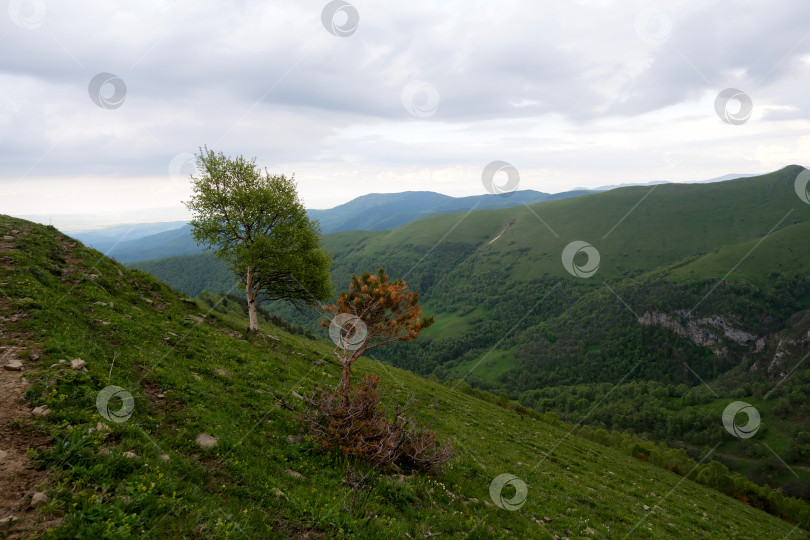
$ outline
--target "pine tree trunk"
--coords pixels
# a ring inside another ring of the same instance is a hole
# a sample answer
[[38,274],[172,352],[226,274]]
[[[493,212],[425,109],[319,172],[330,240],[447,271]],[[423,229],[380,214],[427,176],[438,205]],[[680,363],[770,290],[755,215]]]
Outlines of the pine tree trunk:
[[342,374],[340,387],[341,391],[341,402],[344,407],[347,407],[349,404],[349,399],[351,372],[351,364],[348,362],[342,362]]
[[257,295],[253,290],[253,267],[249,265],[246,278],[246,297],[248,306],[249,322],[249,332],[254,333],[258,333],[258,325],[257,316],[256,299]]

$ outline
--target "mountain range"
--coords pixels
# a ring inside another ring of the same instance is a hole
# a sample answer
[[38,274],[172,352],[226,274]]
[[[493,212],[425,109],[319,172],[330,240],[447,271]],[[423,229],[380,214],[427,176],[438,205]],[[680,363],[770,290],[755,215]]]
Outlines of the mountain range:
[[[805,247],[810,229],[810,206],[797,195],[795,181],[803,168],[795,165],[768,174],[715,183],[675,184],[627,187],[565,199],[511,207],[429,216],[388,231],[340,231],[323,237],[334,258],[332,276],[339,291],[353,274],[383,266],[392,276],[405,278],[437,321],[420,340],[391,347],[375,358],[445,381],[458,379],[520,401],[524,406],[541,411],[555,411],[570,421],[631,430],[696,453],[707,444],[716,444],[725,464],[763,483],[782,486],[791,493],[810,497],[807,471],[778,463],[797,464],[810,457],[810,436],[806,429],[807,401],[810,397],[810,366],[802,362],[810,352],[810,253]],[[237,291],[225,267],[205,254],[134,263],[188,294]],[[748,445],[732,444],[715,420],[729,396],[754,404],[768,421],[768,430]],[[318,332],[320,313],[303,314],[282,305],[272,305],[270,311]],[[576,252],[570,261],[563,260],[572,245]]]
[[[358,229],[363,230],[383,230],[397,227],[426,216],[479,209],[503,208],[574,197],[593,192],[582,190],[551,194],[530,190],[522,190],[500,195],[484,195],[464,197],[452,197],[428,191],[415,191],[387,194],[368,194],[328,210],[308,209],[310,217],[319,221],[323,233]],[[171,223],[122,225],[101,230],[73,232],[73,236],[86,244],[122,262],[130,262],[198,253],[202,251],[190,234],[190,226],[182,222]]]

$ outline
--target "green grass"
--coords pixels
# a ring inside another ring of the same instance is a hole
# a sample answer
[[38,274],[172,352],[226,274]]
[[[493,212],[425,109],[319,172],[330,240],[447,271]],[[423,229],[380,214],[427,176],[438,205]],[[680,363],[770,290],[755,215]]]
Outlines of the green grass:
[[[8,257],[14,269],[0,268],[0,285],[11,303],[3,316],[21,309],[28,318],[8,325],[33,336],[25,345],[41,353],[42,370],[25,373],[33,385],[27,395],[32,407],[47,403],[53,412],[33,425],[52,436],[52,448],[34,455],[34,462],[52,472],[47,488],[53,499],[41,512],[65,517],[46,537],[290,537],[310,533],[324,537],[419,537],[439,533],[444,537],[495,538],[569,536],[654,538],[711,537],[722,538],[803,537],[794,526],[688,480],[573,435],[563,426],[541,422],[400,370],[363,358],[355,372],[379,374],[392,400],[415,394],[423,403],[422,417],[428,420],[436,403],[435,427],[441,441],[455,445],[459,454],[439,477],[383,475],[364,514],[348,518],[341,510],[343,463],[339,457],[318,453],[311,442],[289,443],[286,437],[299,433],[295,415],[278,403],[300,404],[291,392],[308,392],[317,384],[336,384],[339,368],[331,358],[331,343],[310,340],[264,323],[261,330],[280,339],[236,337],[246,324],[239,316],[210,312],[202,303],[191,301],[144,273],[124,268],[47,228],[0,216],[0,232],[18,228],[22,233]],[[127,389],[135,398],[134,414],[124,423],[110,423],[111,432],[88,431],[103,419],[94,406],[98,392],[111,383]],[[528,483],[528,501],[513,513],[493,506],[488,495],[490,480],[507,471]],[[88,363],[88,373],[49,367],[60,359],[79,357]],[[219,439],[218,447],[203,451],[193,441],[203,431]],[[285,473],[288,468],[306,476],[299,481]],[[122,457],[131,450],[136,459]]]
[[471,359],[465,362],[460,363],[453,368],[453,376],[458,377],[465,377],[470,372],[474,372],[476,376],[488,380],[496,380],[502,374],[514,366],[514,359],[511,351],[502,351],[498,350],[491,353],[480,359]]
[[668,272],[668,279],[679,281],[700,278],[724,278],[730,281],[748,280],[762,287],[772,286],[775,280],[773,274],[789,274],[801,269],[810,268],[810,250],[806,249],[807,240],[810,235],[810,222],[806,221],[791,225],[776,231],[766,239],[760,238],[737,244],[723,246],[686,264],[680,265]]

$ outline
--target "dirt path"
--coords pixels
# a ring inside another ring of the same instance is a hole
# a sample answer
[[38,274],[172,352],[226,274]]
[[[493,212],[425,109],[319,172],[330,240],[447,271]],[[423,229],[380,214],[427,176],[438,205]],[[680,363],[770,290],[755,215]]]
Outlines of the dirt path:
[[[30,426],[33,419],[30,407],[23,397],[29,384],[24,377],[27,370],[38,366],[36,351],[29,351],[28,347],[33,342],[31,336],[18,330],[18,322],[26,317],[22,312],[14,311],[11,300],[0,292],[0,538],[7,539],[29,538],[34,534],[54,525],[54,521],[45,521],[36,510],[30,508],[31,497],[36,490],[36,486],[47,479],[47,473],[30,468],[27,449],[47,447],[48,438],[33,431]],[[10,268],[10,259],[1,255],[13,250],[13,241],[0,241],[0,258],[3,262],[4,275]],[[22,371],[8,370],[5,366],[15,360],[23,364]]]

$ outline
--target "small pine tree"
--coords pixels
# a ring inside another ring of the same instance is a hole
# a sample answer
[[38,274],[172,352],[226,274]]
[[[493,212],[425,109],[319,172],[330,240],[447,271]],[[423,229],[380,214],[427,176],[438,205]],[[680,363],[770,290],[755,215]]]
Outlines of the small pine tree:
[[386,344],[415,339],[422,330],[433,324],[433,317],[425,317],[418,300],[418,292],[407,292],[408,286],[403,279],[390,280],[382,267],[376,275],[366,272],[361,276],[353,275],[348,291],[343,292],[337,299],[335,304],[322,307],[336,316],[330,321],[323,321],[322,325],[330,327],[330,333],[336,344],[334,353],[342,365],[342,374],[340,386],[343,404],[347,405],[350,397],[351,381],[351,366],[366,351]]

